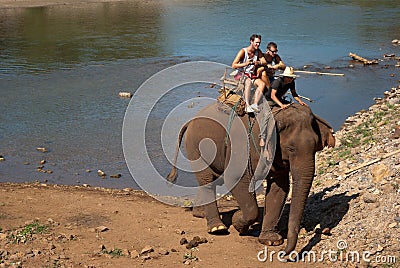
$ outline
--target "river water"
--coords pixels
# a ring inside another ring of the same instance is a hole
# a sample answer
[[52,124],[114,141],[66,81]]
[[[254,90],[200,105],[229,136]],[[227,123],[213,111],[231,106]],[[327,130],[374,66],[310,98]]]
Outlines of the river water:
[[[309,105],[315,113],[328,120],[337,131],[348,116],[371,105],[374,97],[382,97],[384,91],[398,84],[399,70],[394,59],[383,59],[384,54],[400,54],[400,48],[391,44],[392,39],[400,39],[399,6],[398,1],[254,1],[225,0],[209,1],[160,1],[152,0],[144,3],[128,2],[96,3],[27,8],[0,9],[0,153],[7,160],[0,162],[0,181],[22,182],[35,180],[63,184],[86,184],[113,188],[137,187],[126,165],[122,147],[122,126],[129,99],[117,97],[120,91],[134,92],[147,79],[159,71],[176,64],[192,61],[211,61],[230,65],[238,50],[248,45],[249,36],[254,32],[262,35],[262,50],[270,40],[278,43],[279,52],[285,63],[298,69],[308,65],[308,70],[341,73],[346,76],[322,76],[301,74],[296,83],[299,93],[316,101]],[[150,136],[157,136],[165,114],[177,104],[191,98],[217,96],[216,90],[203,85],[194,87],[185,86],[171,93],[171,101],[161,100],[149,119]],[[164,160],[160,146],[155,142],[149,145],[152,160],[162,174],[168,172],[169,165]],[[348,55],[349,52],[380,61],[378,65],[366,66],[352,62]],[[122,174],[119,179],[101,178],[96,175],[99,168],[109,174]],[[51,174],[36,171],[42,158],[47,161],[42,169],[53,170]],[[36,147],[46,147],[49,153],[37,152]]]

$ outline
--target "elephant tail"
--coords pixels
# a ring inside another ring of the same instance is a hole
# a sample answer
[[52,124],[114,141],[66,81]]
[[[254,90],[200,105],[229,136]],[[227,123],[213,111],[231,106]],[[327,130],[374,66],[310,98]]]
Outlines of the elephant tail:
[[172,164],[172,168],[170,172],[166,178],[168,182],[174,183],[176,180],[178,176],[178,172],[176,166],[179,150],[183,137],[183,136],[187,129],[189,124],[192,121],[189,121],[182,127],[179,133],[178,140],[174,157],[174,160]]

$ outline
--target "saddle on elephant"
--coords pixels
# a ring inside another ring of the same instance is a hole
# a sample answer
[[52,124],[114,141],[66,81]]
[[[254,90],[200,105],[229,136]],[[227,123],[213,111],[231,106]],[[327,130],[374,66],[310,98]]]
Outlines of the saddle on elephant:
[[232,72],[227,78],[226,69],[224,75],[221,79],[222,83],[222,87],[218,91],[220,94],[217,100],[220,103],[228,106],[235,111],[238,116],[244,116],[246,112],[245,111],[246,105],[245,101],[242,96],[237,92],[243,92],[245,76],[241,72],[237,71]]

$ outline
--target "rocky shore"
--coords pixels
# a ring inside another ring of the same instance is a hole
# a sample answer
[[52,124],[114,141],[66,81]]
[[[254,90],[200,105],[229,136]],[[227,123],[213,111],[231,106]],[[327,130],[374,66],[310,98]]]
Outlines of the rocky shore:
[[[342,257],[344,261],[336,263],[335,267],[359,267],[361,262],[361,267],[400,267],[400,143],[400,86],[384,93],[384,98],[375,98],[376,103],[367,110],[359,112],[348,118],[341,129],[335,134],[337,147],[324,150],[317,154],[317,172],[307,206],[301,232],[301,240],[308,241],[308,246],[316,245],[311,249],[318,252],[333,250],[339,252],[338,258]],[[359,254],[360,263],[352,261],[355,253]],[[363,253],[369,256],[364,259],[362,257]]]

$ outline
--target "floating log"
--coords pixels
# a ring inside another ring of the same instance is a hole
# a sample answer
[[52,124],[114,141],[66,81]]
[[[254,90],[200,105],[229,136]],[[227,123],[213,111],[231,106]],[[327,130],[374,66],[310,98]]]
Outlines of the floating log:
[[378,61],[376,60],[369,60],[362,57],[356,54],[350,52],[349,55],[351,57],[355,60],[362,62],[365,66],[366,65],[378,64]]
[[344,74],[340,73],[330,73],[322,72],[308,71],[298,70],[294,70],[295,74],[296,72],[299,73],[314,74],[321,75],[336,76],[344,76]]

